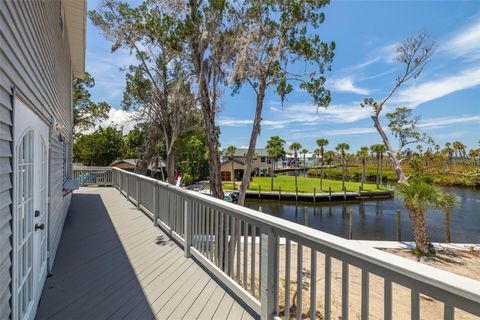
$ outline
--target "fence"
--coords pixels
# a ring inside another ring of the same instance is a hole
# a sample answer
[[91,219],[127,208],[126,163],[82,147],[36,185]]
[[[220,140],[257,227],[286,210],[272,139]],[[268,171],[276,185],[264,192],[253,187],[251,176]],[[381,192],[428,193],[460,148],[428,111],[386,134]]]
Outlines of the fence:
[[81,186],[88,186],[92,185],[101,186],[112,186],[112,167],[100,167],[74,166],[73,169],[73,179],[79,181]]
[[[480,282],[381,251],[363,246],[348,240],[191,191],[184,190],[150,178],[114,168],[113,175],[113,185],[141,210],[153,219],[155,225],[159,225],[183,246],[186,258],[192,256],[264,319],[302,317],[331,319],[340,316],[344,319],[356,316],[354,308],[358,306],[360,319],[368,319],[370,315],[378,318],[391,319],[395,309],[395,316],[405,317],[409,315],[411,319],[431,318],[432,314],[421,314],[423,304],[437,303],[441,305],[440,317],[451,320],[460,310],[480,317]],[[423,299],[424,294],[432,299]],[[316,280],[323,277],[321,284]],[[410,308],[405,307],[410,300]],[[370,291],[371,286],[376,293]],[[335,293],[339,298],[334,299]]]

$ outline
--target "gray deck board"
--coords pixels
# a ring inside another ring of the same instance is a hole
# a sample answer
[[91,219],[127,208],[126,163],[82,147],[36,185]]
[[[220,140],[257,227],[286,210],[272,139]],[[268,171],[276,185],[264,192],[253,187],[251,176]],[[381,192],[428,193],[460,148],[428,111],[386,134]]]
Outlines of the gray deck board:
[[193,260],[184,258],[182,249],[158,228],[153,227],[152,221],[139,211],[116,190],[112,188],[84,188],[74,194],[51,275],[47,280],[36,317],[38,319],[214,319],[253,319],[258,317],[236,300],[235,296],[218,283]]

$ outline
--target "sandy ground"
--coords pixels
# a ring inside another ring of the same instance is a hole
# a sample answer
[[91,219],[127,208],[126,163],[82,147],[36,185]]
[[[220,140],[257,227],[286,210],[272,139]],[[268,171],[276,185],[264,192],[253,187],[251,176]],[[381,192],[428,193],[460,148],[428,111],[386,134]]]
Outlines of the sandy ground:
[[[480,281],[480,253],[471,251],[449,250],[444,252],[440,252],[436,258],[423,259],[419,262],[475,279]],[[383,319],[384,297],[384,282],[383,278],[370,274],[369,283],[370,289],[369,298],[370,304],[369,309],[370,319]],[[349,319],[360,319],[361,293],[361,270],[350,265],[349,270]],[[311,282],[311,249],[303,247],[302,279],[302,305],[302,315],[305,319],[309,317]],[[341,319],[342,301],[341,297],[342,265],[341,261],[332,258],[332,319]],[[394,319],[410,319],[410,290],[393,282],[393,311]],[[324,309],[324,274],[325,258],[323,254],[317,252],[317,275],[316,279],[317,295],[317,319],[323,319]],[[426,296],[420,295],[421,319],[443,319],[443,303]],[[296,276],[297,272],[297,246],[292,243],[291,248],[290,314],[293,319],[296,313],[295,303],[293,303],[293,298],[297,290]],[[285,309],[285,288],[289,286],[285,282],[285,245],[280,245],[280,290],[279,294],[280,314],[283,318]],[[385,251],[410,259],[415,260],[418,259],[407,250],[399,249],[389,249]],[[258,244],[256,248],[255,275],[255,295],[258,299],[259,269]],[[251,245],[248,247],[248,275],[247,288],[251,292]],[[459,310],[455,310],[455,319],[480,319],[472,315]],[[243,286],[243,261],[244,253],[242,244],[241,257],[240,282]],[[236,274],[236,258],[233,266]]]

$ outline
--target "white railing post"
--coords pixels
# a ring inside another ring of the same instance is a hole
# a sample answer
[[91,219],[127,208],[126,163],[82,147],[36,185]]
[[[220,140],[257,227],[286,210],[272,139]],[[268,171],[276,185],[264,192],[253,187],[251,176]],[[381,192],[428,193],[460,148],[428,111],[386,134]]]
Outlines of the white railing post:
[[136,192],[137,200],[136,198],[137,204],[137,209],[141,208],[140,207],[140,179],[137,175],[136,180]]
[[187,259],[191,256],[191,252],[190,250],[192,243],[193,226],[192,221],[193,223],[193,218],[192,201],[185,198],[184,203],[184,237],[185,241],[184,250],[184,255]]
[[155,183],[153,186],[153,221],[154,219],[153,223],[156,228],[158,226],[159,212],[159,205],[158,184]]
[[276,308],[275,303],[275,288],[277,284],[275,282],[275,272],[278,271],[276,263],[277,259],[277,252],[276,248],[277,244],[276,237],[272,229],[265,227],[261,231],[261,261],[260,270],[261,276],[260,291],[261,313],[260,315],[262,320],[273,320],[275,316],[275,312]]

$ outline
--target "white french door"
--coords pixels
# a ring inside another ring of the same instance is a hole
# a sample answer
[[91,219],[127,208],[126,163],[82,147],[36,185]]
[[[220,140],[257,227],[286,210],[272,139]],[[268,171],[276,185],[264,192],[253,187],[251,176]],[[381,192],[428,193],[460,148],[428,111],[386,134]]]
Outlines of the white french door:
[[34,318],[37,306],[47,274],[48,194],[48,144],[49,126],[20,100],[16,98],[14,113],[14,139],[15,143],[14,156],[14,212],[13,216],[14,232],[14,256],[13,267],[14,271],[13,302],[14,308],[13,319],[28,320]]

